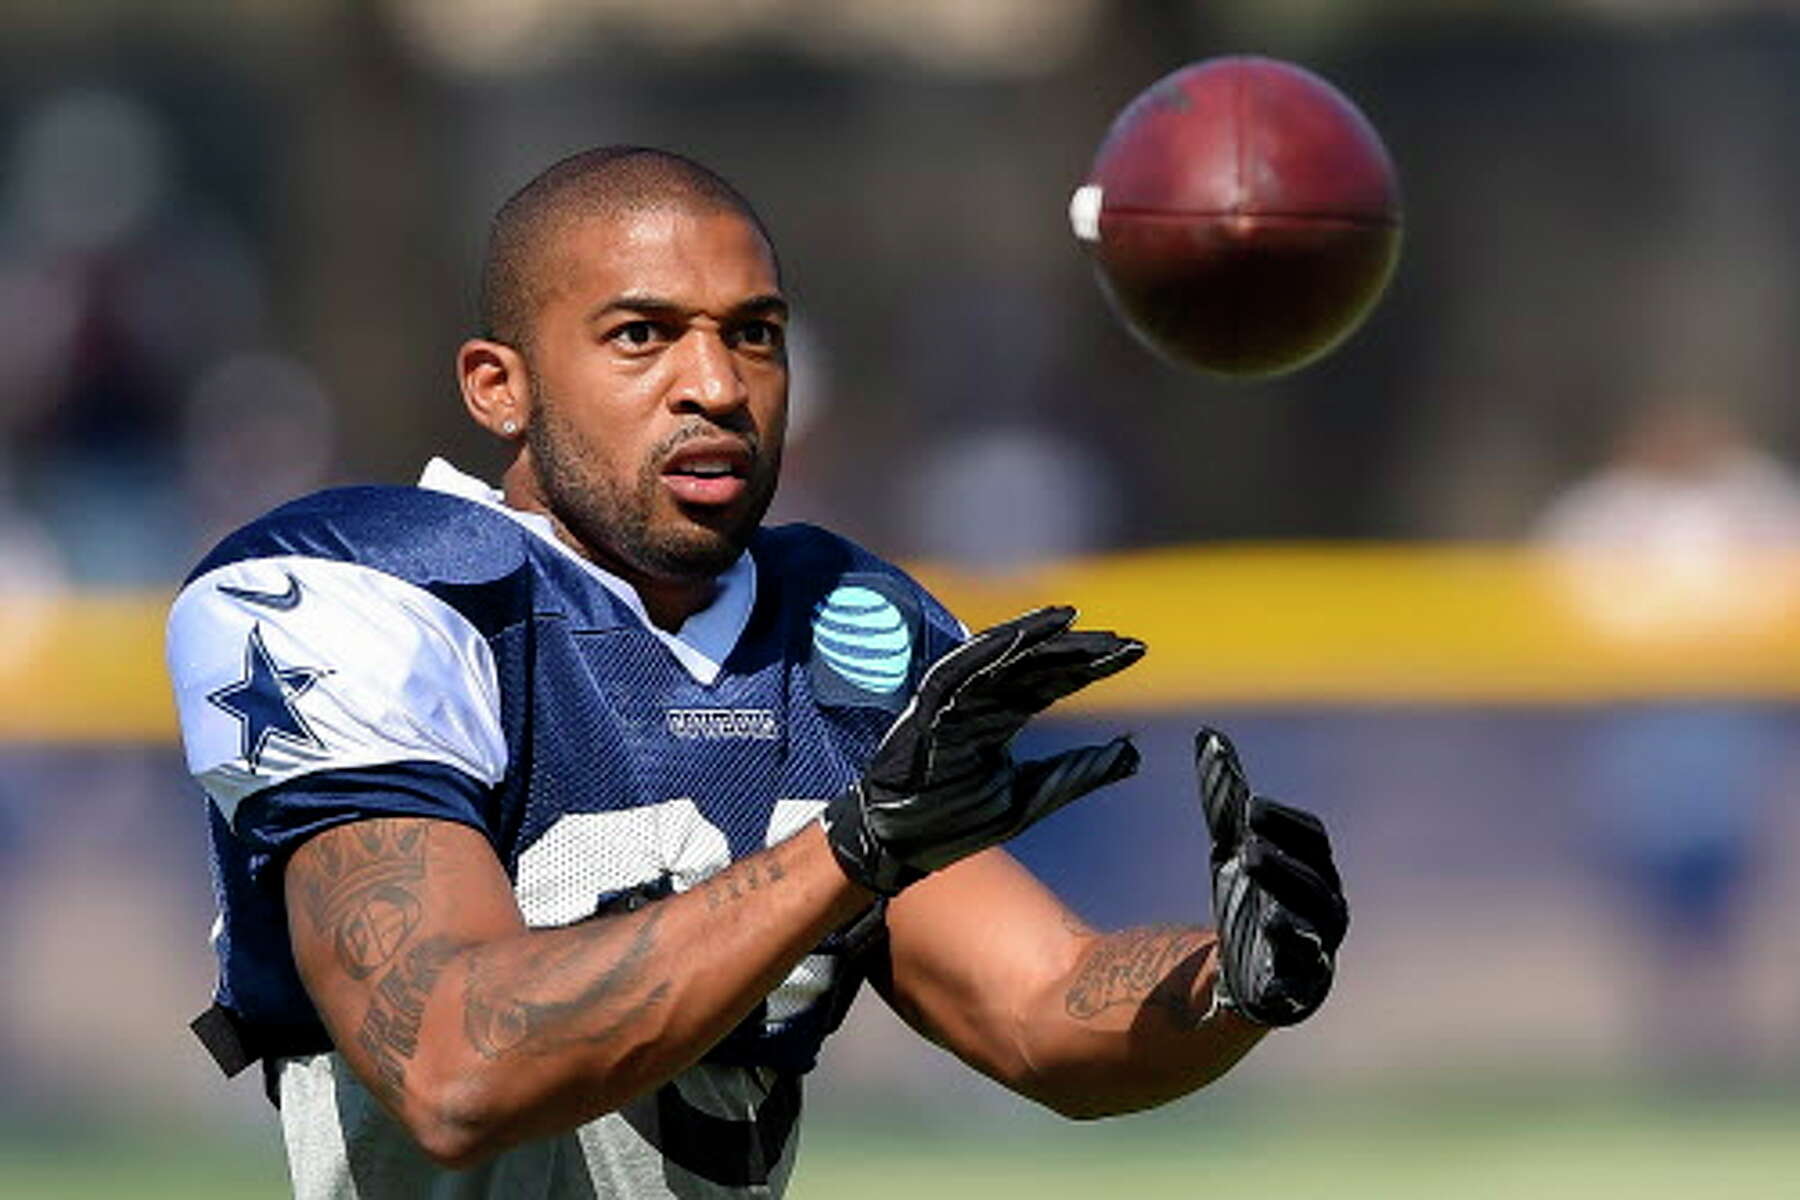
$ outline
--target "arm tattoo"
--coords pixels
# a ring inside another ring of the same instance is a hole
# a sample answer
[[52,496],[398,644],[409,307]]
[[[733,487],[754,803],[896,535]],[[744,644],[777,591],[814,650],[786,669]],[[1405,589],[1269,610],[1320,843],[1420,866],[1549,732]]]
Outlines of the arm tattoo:
[[369,1059],[368,1078],[375,1092],[397,1105],[403,1093],[407,1063],[415,1056],[425,1007],[446,963],[459,949],[448,937],[436,936],[408,945],[420,922],[422,909],[417,892],[425,876],[429,822],[420,819],[383,818],[361,821],[321,834],[291,866],[298,874],[301,906],[314,933],[329,939],[336,961],[350,979],[362,981],[385,971],[374,983],[362,1022],[352,1037]]
[[424,876],[428,822],[416,819],[371,819],[328,832],[315,841],[316,851],[302,861],[301,889],[303,904],[314,931],[331,938],[338,962],[352,979],[366,979],[393,959],[418,925],[421,911],[415,890]]
[[[651,981],[647,965],[657,948],[662,902],[652,902],[626,914],[597,918],[549,936],[549,944],[503,966],[479,949],[472,954],[464,1001],[464,1029],[470,1044],[485,1057],[494,1060],[511,1053],[542,1055],[570,1045],[604,1040],[665,1000],[672,984],[667,980]],[[782,843],[739,861],[698,884],[711,911],[719,909],[786,878]],[[611,964],[595,973],[595,961]],[[508,977],[528,983],[507,985]]]
[[458,951],[449,939],[438,935],[413,946],[376,986],[356,1041],[369,1056],[373,1084],[392,1102],[397,1104],[403,1091],[406,1064],[415,1056],[425,1005],[446,962]]
[[[602,1040],[660,1002],[670,988],[667,980],[651,984],[646,977],[646,962],[656,945],[656,934],[664,909],[657,903],[629,915],[596,919],[549,936],[509,970],[495,963],[479,949],[471,954],[464,1000],[464,1029],[470,1044],[488,1060],[514,1052],[541,1055],[571,1044]],[[595,975],[592,965],[595,943],[608,943],[610,964]],[[508,974],[531,982],[507,987]]]
[[1088,1022],[1114,1006],[1127,1004],[1160,1009],[1185,1028],[1195,1027],[1206,1013],[1192,1001],[1193,983],[1217,950],[1213,935],[1194,927],[1163,925],[1128,930],[1098,938],[1087,952],[1065,997],[1065,1009],[1074,1019]]
[[709,910],[716,910],[728,904],[742,899],[745,894],[759,890],[785,878],[786,872],[779,860],[781,843],[759,854],[742,859],[703,881],[700,886],[706,897]]

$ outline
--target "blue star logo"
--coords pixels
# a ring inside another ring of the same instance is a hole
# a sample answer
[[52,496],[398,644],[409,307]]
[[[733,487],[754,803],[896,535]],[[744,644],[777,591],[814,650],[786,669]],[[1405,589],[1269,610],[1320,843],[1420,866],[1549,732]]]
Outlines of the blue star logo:
[[266,647],[258,624],[251,630],[246,649],[244,678],[208,694],[207,701],[242,722],[242,756],[254,771],[271,738],[279,738],[303,746],[323,748],[323,744],[293,704],[328,670],[316,668],[283,667],[276,663]]

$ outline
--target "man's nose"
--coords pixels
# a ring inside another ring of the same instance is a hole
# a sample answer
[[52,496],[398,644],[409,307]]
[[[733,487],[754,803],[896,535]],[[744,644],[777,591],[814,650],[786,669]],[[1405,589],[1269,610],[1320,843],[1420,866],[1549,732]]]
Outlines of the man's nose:
[[734,355],[718,330],[690,329],[681,339],[676,348],[676,377],[670,395],[670,404],[679,411],[695,411],[710,414],[723,413],[742,406],[748,400],[748,391]]

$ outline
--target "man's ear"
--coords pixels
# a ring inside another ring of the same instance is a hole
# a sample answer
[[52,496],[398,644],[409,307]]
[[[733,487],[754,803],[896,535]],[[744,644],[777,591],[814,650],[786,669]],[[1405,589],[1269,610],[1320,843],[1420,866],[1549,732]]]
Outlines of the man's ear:
[[459,384],[466,407],[477,424],[505,440],[516,441],[522,436],[530,418],[530,379],[524,358],[516,349],[503,343],[475,337],[464,342],[459,349],[457,359]]

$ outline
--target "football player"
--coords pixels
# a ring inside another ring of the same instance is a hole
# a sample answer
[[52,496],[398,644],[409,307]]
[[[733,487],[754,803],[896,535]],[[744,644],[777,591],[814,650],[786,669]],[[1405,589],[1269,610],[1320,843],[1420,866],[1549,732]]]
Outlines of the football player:
[[229,536],[197,566],[172,608],[167,646],[190,768],[209,798],[220,973],[214,1004],[195,1027],[228,1072],[260,1062],[281,1115],[295,1190],[300,1196],[734,1196],[779,1194],[792,1167],[801,1078],[865,979],[915,1028],[1007,1086],[1074,1117],[1126,1112],[1188,1093],[1227,1069],[1271,1027],[1302,1020],[1324,999],[1347,916],[1324,832],[1312,817],[1253,796],[1224,737],[1204,731],[1197,750],[1219,930],[1169,926],[1103,934],[1087,929],[999,846],[1042,816],[1133,771],[1137,753],[1126,739],[1015,762],[1008,742],[1036,711],[1135,662],[1143,645],[1111,632],[1076,630],[1071,609],[1046,608],[972,636],[901,570],[814,526],[761,527],[778,476],[785,418],[787,306],[771,239],[745,200],[705,167],[662,151],[607,147],[557,163],[514,196],[495,218],[483,283],[484,329],[457,358],[468,413],[515,451],[498,490],[434,460],[418,486],[335,489],[292,502]]

